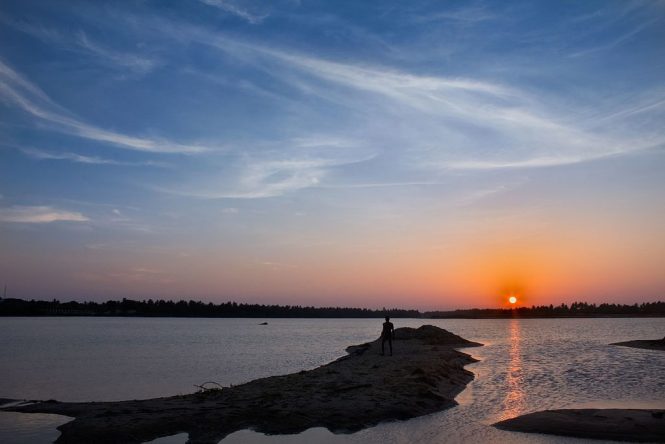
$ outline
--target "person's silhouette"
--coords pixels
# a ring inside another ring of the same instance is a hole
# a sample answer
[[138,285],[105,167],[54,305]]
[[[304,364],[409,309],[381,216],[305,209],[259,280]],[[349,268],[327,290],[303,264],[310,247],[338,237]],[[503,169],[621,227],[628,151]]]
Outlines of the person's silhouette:
[[381,344],[382,350],[381,355],[385,355],[385,342],[388,341],[389,345],[390,353],[391,357],[393,354],[392,341],[394,333],[394,326],[390,321],[390,317],[386,316],[385,318],[385,322],[383,323],[383,327],[381,335],[381,340],[382,340]]

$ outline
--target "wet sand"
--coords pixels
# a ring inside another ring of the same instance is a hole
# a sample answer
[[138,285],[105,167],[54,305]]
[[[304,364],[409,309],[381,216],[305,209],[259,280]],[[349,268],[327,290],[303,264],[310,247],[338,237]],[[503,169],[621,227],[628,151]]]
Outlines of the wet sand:
[[6,407],[1,410],[29,413],[51,413],[75,417],[73,421],[58,427],[62,433],[57,443],[138,443],[179,433],[188,433],[190,443],[216,443],[232,432],[243,429],[249,429],[268,434],[293,434],[315,427],[325,427],[335,433],[351,433],[386,421],[403,420],[436,412],[456,405],[455,398],[473,378],[473,374],[462,367],[476,360],[454,348],[480,346],[435,326],[423,326],[417,329],[403,328],[395,329],[394,356],[381,356],[381,340],[347,348],[348,355],[313,370],[259,379],[240,385],[181,396],[132,401],[67,403],[52,401],[33,401],[28,404]]

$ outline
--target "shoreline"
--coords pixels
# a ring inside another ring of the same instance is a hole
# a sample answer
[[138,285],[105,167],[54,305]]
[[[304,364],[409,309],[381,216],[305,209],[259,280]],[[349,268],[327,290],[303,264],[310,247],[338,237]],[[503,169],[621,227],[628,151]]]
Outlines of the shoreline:
[[239,430],[248,429],[270,434],[293,434],[315,427],[324,427],[335,433],[352,433],[387,421],[404,420],[444,410],[457,404],[454,399],[475,376],[463,367],[477,360],[455,349],[482,345],[464,339],[438,327],[422,326],[417,329],[407,327],[395,329],[394,356],[380,356],[380,339],[364,344],[348,347],[346,356],[312,370],[258,379],[241,385],[186,395],[134,401],[69,403],[53,401],[35,401],[31,404],[6,407],[0,410],[27,413],[49,413],[75,417],[72,421],[57,428],[63,433],[56,443],[139,443],[179,433],[188,433],[191,443],[216,443],[229,434]]
[[[34,314],[0,314],[0,319],[7,318],[130,318],[153,319],[163,318],[168,319],[251,319],[266,320],[297,319],[320,320],[361,319],[370,320],[383,319],[384,315],[364,317],[356,316],[216,316],[164,315],[132,314]],[[517,315],[507,316],[472,316],[424,317],[390,316],[394,319],[407,319],[427,321],[440,320],[495,320],[504,319],[508,320],[519,319],[539,319],[543,320],[550,319],[646,319],[665,318],[665,314],[649,315],[636,315],[632,314],[620,315],[555,316],[541,316]],[[621,345],[617,343],[611,345]]]

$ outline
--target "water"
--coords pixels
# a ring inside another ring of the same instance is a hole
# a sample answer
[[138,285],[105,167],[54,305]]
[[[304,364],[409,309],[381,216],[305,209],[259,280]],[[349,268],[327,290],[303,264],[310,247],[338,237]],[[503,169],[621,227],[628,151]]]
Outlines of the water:
[[[193,392],[196,385],[211,380],[227,386],[262,377],[314,368],[343,355],[346,346],[375,339],[380,332],[381,320],[353,319],[272,319],[267,326],[258,325],[262,320],[246,319],[94,318],[0,318],[0,397],[73,401],[137,399]],[[475,374],[475,379],[458,398],[460,405],[446,411],[403,422],[387,423],[349,435],[334,435],[324,429],[311,429],[297,436],[266,436],[250,431],[239,431],[223,439],[222,443],[321,443],[502,442],[547,443],[561,442],[580,443],[584,440],[505,432],[489,426],[493,422],[520,414],[550,408],[599,407],[665,407],[665,353],[607,345],[612,342],[665,336],[665,318],[631,319],[395,320],[395,326],[418,326],[426,322],[437,325],[485,346],[463,350],[481,361],[466,367]],[[55,428],[69,419],[60,416],[0,413],[0,443],[49,443],[59,435]],[[161,444],[186,442],[185,434],[153,441]]]

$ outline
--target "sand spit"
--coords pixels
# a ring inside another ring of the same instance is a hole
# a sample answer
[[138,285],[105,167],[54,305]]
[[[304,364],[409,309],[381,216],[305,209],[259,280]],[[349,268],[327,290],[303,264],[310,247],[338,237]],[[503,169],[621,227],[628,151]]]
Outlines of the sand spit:
[[476,361],[468,355],[453,349],[478,345],[437,327],[426,325],[419,328],[400,328],[395,330],[394,356],[380,356],[380,340],[347,348],[348,355],[314,370],[259,379],[242,385],[187,395],[135,401],[69,403],[53,401],[36,402],[28,405],[8,407],[3,410],[31,413],[51,413],[75,417],[73,421],[58,427],[62,433],[56,443],[139,443],[160,437],[185,432],[189,435],[189,443],[216,443],[235,430],[248,429],[271,434],[298,433],[312,427],[325,427],[336,433],[350,433],[386,421],[403,420],[439,411],[455,405],[454,397],[473,379],[473,374],[462,367]]
[[513,431],[537,433],[596,439],[638,442],[665,442],[665,425],[664,410],[628,409],[564,409],[560,410],[549,410],[537,412],[502,421],[493,425],[501,429]]
[[665,338],[657,340],[635,340],[631,341],[621,342],[610,344],[611,345],[625,346],[629,347],[645,349],[654,350],[658,350],[665,351]]

